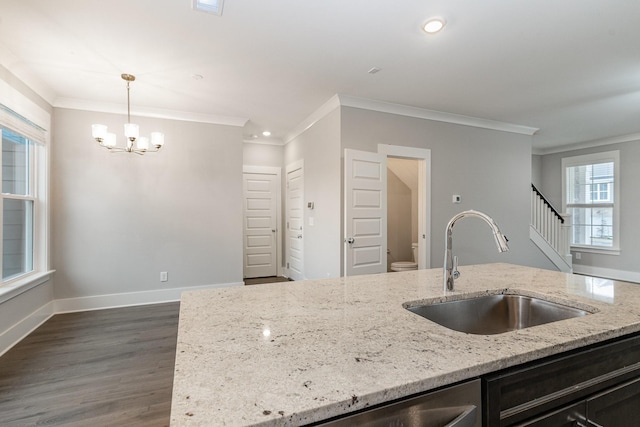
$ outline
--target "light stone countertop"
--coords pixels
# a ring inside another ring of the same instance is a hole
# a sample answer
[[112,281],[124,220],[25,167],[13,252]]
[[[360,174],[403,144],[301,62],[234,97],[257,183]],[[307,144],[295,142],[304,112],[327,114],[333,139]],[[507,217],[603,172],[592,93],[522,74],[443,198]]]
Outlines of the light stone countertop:
[[[182,295],[171,413],[171,426],[289,426],[306,424],[496,371],[501,369],[605,340],[640,331],[640,285],[505,264],[460,266],[461,277],[456,279],[456,292],[442,292],[442,269],[423,270],[333,279],[300,281],[186,292]],[[411,301],[458,298],[467,293],[500,293],[506,289],[569,304],[597,312],[590,315],[496,335],[471,335],[450,330],[406,310],[402,304]]]

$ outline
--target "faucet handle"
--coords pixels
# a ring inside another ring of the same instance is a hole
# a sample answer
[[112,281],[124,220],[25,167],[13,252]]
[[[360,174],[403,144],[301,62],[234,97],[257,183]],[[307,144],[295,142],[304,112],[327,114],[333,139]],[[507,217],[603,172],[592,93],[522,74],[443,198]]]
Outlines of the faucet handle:
[[455,279],[459,278],[460,274],[460,273],[458,270],[458,256],[453,256],[453,275],[454,279]]

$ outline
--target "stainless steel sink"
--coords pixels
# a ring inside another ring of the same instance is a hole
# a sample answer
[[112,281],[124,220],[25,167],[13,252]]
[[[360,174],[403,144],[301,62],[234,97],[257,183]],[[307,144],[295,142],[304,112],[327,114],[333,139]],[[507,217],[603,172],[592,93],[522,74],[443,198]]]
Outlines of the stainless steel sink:
[[497,334],[591,314],[587,311],[533,297],[509,294],[497,294],[423,305],[405,307],[410,311],[450,329],[470,334],[487,335]]

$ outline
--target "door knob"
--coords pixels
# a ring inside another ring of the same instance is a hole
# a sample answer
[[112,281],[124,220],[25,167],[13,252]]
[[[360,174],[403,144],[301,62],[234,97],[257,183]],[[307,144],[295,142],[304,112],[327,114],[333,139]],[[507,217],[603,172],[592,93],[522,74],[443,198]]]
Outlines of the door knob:
[[346,241],[347,243],[352,244],[356,241],[355,240],[353,237],[350,237],[346,239]]
[[298,239],[302,239],[302,234],[298,234],[297,237]]

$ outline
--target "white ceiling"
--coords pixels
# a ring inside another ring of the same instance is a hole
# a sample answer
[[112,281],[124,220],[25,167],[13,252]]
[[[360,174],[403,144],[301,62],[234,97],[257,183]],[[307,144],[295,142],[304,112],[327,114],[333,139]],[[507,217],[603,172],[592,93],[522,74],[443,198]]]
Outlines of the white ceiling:
[[[335,94],[370,99],[537,128],[533,149],[545,151],[557,146],[640,134],[640,0],[400,0],[319,0],[225,0],[222,17],[192,10],[190,0],[0,0],[0,62],[55,106],[122,111],[127,100],[121,72],[138,76],[132,87],[132,112],[236,124],[246,123],[245,139],[268,128],[274,134],[266,140],[286,142],[292,131]],[[446,17],[447,27],[438,35],[423,34],[419,25],[434,14]],[[366,73],[373,66],[382,70],[374,75]],[[193,78],[194,73],[204,76],[200,81]]]

